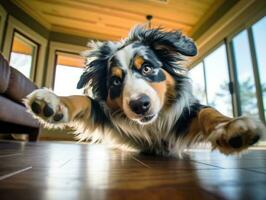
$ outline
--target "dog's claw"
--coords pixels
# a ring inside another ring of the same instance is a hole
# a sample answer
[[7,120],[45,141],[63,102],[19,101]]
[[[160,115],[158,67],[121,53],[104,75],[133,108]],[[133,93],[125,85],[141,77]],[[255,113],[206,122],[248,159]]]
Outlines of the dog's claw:
[[53,119],[55,120],[53,121],[57,121],[57,122],[63,119],[63,117],[64,117],[62,113],[59,113],[55,115]]
[[260,137],[261,136],[257,135],[251,140],[250,145],[252,145],[258,142],[260,138]]

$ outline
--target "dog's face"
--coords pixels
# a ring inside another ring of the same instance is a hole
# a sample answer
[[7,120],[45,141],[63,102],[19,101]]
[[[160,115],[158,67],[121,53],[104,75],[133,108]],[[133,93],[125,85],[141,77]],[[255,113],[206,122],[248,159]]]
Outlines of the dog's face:
[[196,47],[192,40],[186,37],[182,36],[180,32],[163,32],[158,29],[151,29],[147,30],[142,27],[137,27],[131,33],[128,39],[120,43],[114,43],[108,42],[94,45],[94,48],[86,56],[93,57],[92,61],[88,63],[87,68],[80,80],[77,87],[81,88],[88,83],[92,88],[95,98],[101,101],[105,101],[106,104],[112,112],[121,111],[130,119],[135,121],[142,125],[151,123],[155,120],[162,109],[169,107],[178,100],[184,88],[183,83],[186,78],[184,74],[177,72],[184,70],[177,62],[182,60],[181,55],[193,56],[197,52]]
[[113,110],[119,109],[123,111],[129,119],[136,121],[141,124],[149,123],[156,119],[159,112],[164,105],[167,98],[167,91],[169,96],[174,95],[169,92],[174,90],[175,85],[173,79],[167,71],[162,68],[162,63],[156,56],[152,50],[148,47],[139,42],[134,42],[136,43],[130,44],[119,50],[110,58],[108,68],[108,83],[107,81],[108,94],[106,103]]

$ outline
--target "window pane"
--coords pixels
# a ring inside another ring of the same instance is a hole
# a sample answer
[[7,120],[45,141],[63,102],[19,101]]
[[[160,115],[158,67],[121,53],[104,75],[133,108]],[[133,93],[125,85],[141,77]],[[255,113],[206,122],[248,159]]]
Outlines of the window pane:
[[232,108],[232,100],[228,85],[230,80],[229,81],[229,76],[227,60],[225,45],[222,45],[208,56],[204,59],[206,74],[207,94],[208,104],[214,107],[222,113],[226,115],[231,116],[233,115]]
[[266,36],[266,17],[264,17],[252,27],[254,37],[255,47],[257,57],[258,67],[261,84],[263,95],[264,110],[265,116],[266,118]]
[[10,58],[10,65],[15,68],[27,77],[30,78],[31,78],[31,76],[33,61],[35,54],[37,50],[37,45],[33,43],[21,35],[15,32],[13,40],[11,53]]
[[206,97],[205,87],[204,74],[203,63],[199,63],[199,64],[192,68],[189,72],[189,74],[192,80],[192,84],[193,94],[202,104],[207,104]]
[[77,84],[82,73],[83,73],[84,59],[79,56],[73,55],[69,54],[71,55],[58,55],[57,57],[57,61],[55,77],[54,90],[56,94],[61,95],[74,95],[83,94],[83,90],[81,88],[80,90],[76,89]]
[[258,117],[258,110],[256,94],[255,81],[254,82],[253,70],[250,51],[250,47],[249,47],[247,31],[243,31],[234,38],[233,39],[233,48],[237,73],[237,77],[239,86],[240,98],[240,102],[241,106],[242,114],[251,115],[255,117]]

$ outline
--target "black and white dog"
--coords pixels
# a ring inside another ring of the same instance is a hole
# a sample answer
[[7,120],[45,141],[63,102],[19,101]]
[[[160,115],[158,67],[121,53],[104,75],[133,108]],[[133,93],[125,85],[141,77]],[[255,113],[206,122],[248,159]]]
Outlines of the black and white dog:
[[89,50],[83,54],[87,57],[86,68],[79,81],[78,88],[90,88],[93,95],[59,97],[48,89],[39,89],[30,94],[25,100],[26,107],[40,122],[49,127],[61,127],[65,125],[70,125],[76,129],[80,139],[95,142],[103,142],[140,151],[162,155],[180,154],[186,148],[201,141],[210,141],[213,148],[218,148],[221,152],[228,154],[239,152],[256,143],[266,131],[263,124],[248,117],[231,118],[223,115],[213,108],[201,105],[191,93],[191,84],[183,64],[184,56],[194,56],[198,53],[196,46],[192,40],[177,31],[165,32],[160,29],[147,29],[141,26],[137,26],[130,33],[128,38],[119,42],[93,42],[89,44]]

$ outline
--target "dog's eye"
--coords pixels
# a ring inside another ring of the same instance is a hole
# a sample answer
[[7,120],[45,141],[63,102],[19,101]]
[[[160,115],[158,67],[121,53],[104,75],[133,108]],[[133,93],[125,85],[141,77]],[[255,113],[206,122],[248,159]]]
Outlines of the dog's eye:
[[142,67],[142,74],[145,75],[149,75],[153,73],[153,69],[149,64],[145,63],[144,63]]
[[118,78],[114,78],[112,82],[113,87],[114,86],[118,86],[121,85],[121,80]]

